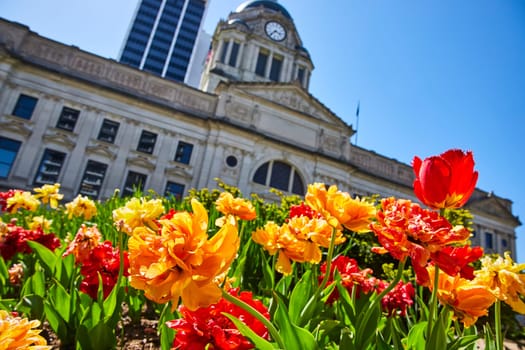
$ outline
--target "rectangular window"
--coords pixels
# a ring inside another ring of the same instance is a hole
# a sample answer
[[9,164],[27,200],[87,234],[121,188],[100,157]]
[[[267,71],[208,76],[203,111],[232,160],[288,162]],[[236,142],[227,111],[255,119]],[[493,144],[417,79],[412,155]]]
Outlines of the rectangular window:
[[69,131],[73,131],[77,122],[80,111],[67,107],[63,107],[63,108],[59,117],[56,127],[62,129]]
[[157,136],[158,135],[153,133],[143,130],[137,147],[137,151],[143,152],[145,153],[152,154],[155,146]]
[[168,181],[166,186],[165,195],[168,196],[173,195],[177,200],[181,200],[183,196],[184,192],[184,187],[186,187],[182,184],[177,183]]
[[103,123],[99,132],[98,139],[99,140],[104,141],[110,143],[114,143],[119,127],[119,123],[106,119],[104,119]]
[[260,76],[264,77],[265,75],[267,62],[268,60],[269,55],[268,51],[260,50],[258,56],[256,64],[256,68],[255,73]]
[[190,163],[191,156],[193,148],[193,145],[185,142],[179,141],[176,152],[175,157],[175,161],[186,164]]
[[91,160],[88,160],[82,180],[80,185],[79,194],[90,197],[96,199],[99,197],[102,184],[104,180],[107,168],[107,164],[102,163]]
[[270,80],[275,81],[279,81],[282,66],[283,60],[283,58],[279,56],[274,56],[272,60],[272,63],[270,71],[270,77],[269,75]]
[[305,70],[303,67],[300,67],[297,72],[297,79],[300,83],[302,85],[304,84],[304,80]]
[[46,149],[43,156],[36,176],[34,181],[34,185],[54,184],[58,182],[60,174],[65,158],[66,154],[64,153],[49,149]]
[[37,103],[38,99],[34,97],[22,94],[21,94],[18,99],[14,109],[12,115],[20,117],[28,120],[31,119],[33,113]]
[[13,140],[6,138],[0,137],[0,178],[7,178],[9,174],[18,152],[21,145],[21,142]]
[[226,59],[227,53],[230,43],[231,42],[224,42],[223,44],[221,53],[220,58],[220,62],[222,63],[226,63]]
[[485,248],[488,249],[494,249],[493,234],[489,232],[485,232]]
[[237,57],[239,52],[240,44],[236,42],[233,42],[228,64],[233,67],[236,67],[237,61]]
[[145,183],[147,179],[147,175],[131,171],[129,171],[124,186],[122,193],[123,196],[129,196],[133,195],[136,191],[142,191],[144,188]]

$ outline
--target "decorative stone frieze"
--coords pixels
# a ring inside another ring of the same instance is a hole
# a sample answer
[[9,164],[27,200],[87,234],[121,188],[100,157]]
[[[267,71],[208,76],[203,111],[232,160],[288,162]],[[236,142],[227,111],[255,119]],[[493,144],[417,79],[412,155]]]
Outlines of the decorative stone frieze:
[[12,132],[27,138],[32,134],[32,128],[34,123],[32,121],[23,119],[9,115],[3,115],[0,121],[0,129]]

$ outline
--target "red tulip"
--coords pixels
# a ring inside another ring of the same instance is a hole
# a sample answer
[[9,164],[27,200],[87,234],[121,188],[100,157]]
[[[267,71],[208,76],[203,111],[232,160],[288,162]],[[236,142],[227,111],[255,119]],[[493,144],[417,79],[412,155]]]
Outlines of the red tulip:
[[414,191],[419,200],[429,207],[434,209],[449,208],[458,208],[463,206],[468,200],[474,191],[478,176],[478,172],[474,170],[474,162],[471,150],[466,152],[456,149],[446,151],[442,155],[429,157],[423,160],[416,156],[413,160],[413,167],[416,177],[414,184]]

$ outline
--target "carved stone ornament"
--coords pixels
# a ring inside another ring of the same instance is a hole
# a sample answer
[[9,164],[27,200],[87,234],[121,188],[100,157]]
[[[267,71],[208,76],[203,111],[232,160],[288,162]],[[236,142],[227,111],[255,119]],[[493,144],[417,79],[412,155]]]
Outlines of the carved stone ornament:
[[154,162],[153,162],[147,157],[137,152],[130,152],[130,154],[127,159],[126,162],[128,166],[135,166],[142,169],[146,169],[153,172],[156,166]]
[[164,170],[165,175],[172,177],[177,177],[181,178],[190,179],[192,178],[192,172],[190,168],[184,167],[175,162],[170,162],[169,166],[165,168],[165,172]]
[[71,133],[63,131],[59,129],[47,129],[43,137],[43,141],[47,143],[52,143],[63,147],[71,151],[72,151],[76,144],[75,140],[77,135],[71,134],[73,135],[67,135]]
[[0,123],[0,128],[3,130],[12,132],[16,134],[21,135],[27,138],[33,133],[31,128],[33,124],[32,122],[17,117],[13,117],[9,115],[4,115]]
[[96,140],[91,140],[85,151],[86,155],[98,155],[102,157],[107,158],[111,160],[115,160],[117,156],[117,152],[118,148],[114,145],[103,142]]

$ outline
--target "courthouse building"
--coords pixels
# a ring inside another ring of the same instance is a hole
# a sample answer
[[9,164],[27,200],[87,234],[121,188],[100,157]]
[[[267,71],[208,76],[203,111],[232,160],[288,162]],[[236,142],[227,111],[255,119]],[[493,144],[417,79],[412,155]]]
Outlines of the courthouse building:
[[[168,193],[184,197],[190,188],[216,187],[216,178],[240,188],[244,194],[257,193],[263,198],[272,199],[271,187],[292,194],[304,194],[308,184],[315,182],[334,184],[353,195],[369,195],[394,196],[416,200],[412,190],[413,174],[411,166],[349,143],[354,129],[308,92],[309,80],[314,68],[309,52],[303,45],[291,15],[277,1],[245,2],[217,24],[199,89],[66,45],[38,35],[22,24],[0,18],[0,188],[30,189],[44,184],[59,182],[67,200],[81,193],[95,199],[103,199],[113,195],[115,188],[128,195],[135,185],[161,194]],[[474,215],[474,244],[483,245],[488,252],[511,251],[515,258],[515,228],[521,224],[512,211],[512,201],[477,188],[467,206]]]

